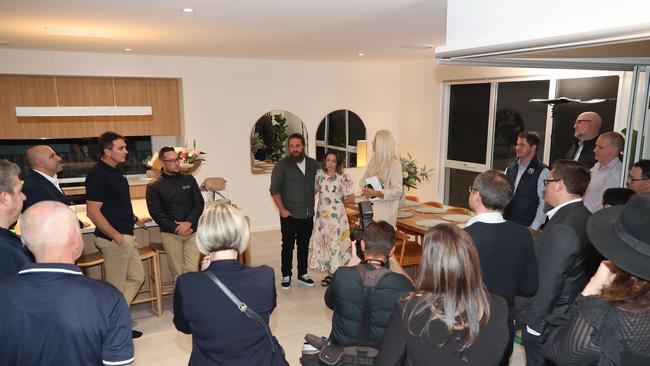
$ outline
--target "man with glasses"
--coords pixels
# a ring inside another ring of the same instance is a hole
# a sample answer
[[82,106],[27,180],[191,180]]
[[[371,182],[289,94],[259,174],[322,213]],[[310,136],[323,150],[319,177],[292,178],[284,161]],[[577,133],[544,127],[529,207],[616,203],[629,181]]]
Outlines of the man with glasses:
[[644,159],[635,163],[630,171],[629,170],[627,181],[627,186],[631,189],[638,193],[646,192],[650,192],[650,160]]
[[167,255],[170,270],[175,281],[179,275],[188,272],[197,271],[200,258],[200,254],[196,245],[196,236],[195,232],[204,207],[204,201],[195,178],[191,175],[181,173],[178,155],[173,147],[162,147],[157,155],[162,163],[160,178],[151,181],[147,186],[146,197],[148,211],[160,228],[163,246]]
[[595,165],[596,161],[594,153],[594,149],[596,144],[596,138],[598,137],[602,123],[601,117],[596,112],[584,112],[578,116],[574,124],[574,137],[577,139],[568,152],[566,156],[566,159],[578,161],[590,170]]
[[544,365],[543,347],[547,335],[554,329],[563,323],[580,290],[584,287],[589,275],[589,260],[591,253],[591,245],[586,233],[586,223],[591,214],[581,201],[590,181],[590,172],[578,162],[566,160],[558,160],[554,164],[548,178],[544,180],[545,190],[545,201],[554,208],[547,213],[549,220],[541,233],[536,239],[534,244],[538,263],[539,275],[538,291],[532,299],[526,313],[526,325],[523,331],[524,344],[528,366]]

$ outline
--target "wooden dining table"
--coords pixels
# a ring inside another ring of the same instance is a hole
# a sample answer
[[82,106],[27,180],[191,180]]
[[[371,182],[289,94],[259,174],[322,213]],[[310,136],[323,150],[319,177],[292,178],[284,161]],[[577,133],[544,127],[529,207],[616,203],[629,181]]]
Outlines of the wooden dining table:
[[[409,234],[417,237],[419,243],[430,227],[419,225],[416,223],[421,220],[437,220],[446,221],[451,224],[455,224],[462,228],[466,223],[468,221],[447,221],[442,217],[449,214],[466,214],[458,211],[467,211],[468,216],[473,216],[473,213],[463,208],[444,206],[445,213],[425,213],[417,212],[416,209],[423,207],[432,207],[422,204],[418,206],[400,208],[399,212],[409,212],[413,213],[413,216],[406,218],[398,218],[396,223],[397,229]],[[359,214],[357,203],[345,205],[348,216],[358,218]]]

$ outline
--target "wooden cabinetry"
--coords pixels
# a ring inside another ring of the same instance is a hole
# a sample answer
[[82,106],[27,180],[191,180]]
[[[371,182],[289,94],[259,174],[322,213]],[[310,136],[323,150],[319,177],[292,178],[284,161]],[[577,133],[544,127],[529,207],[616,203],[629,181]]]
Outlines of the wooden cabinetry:
[[[0,75],[0,138],[11,139],[95,137],[107,130],[113,130],[126,136],[169,135],[180,135],[180,100],[178,79],[154,78],[125,78],[66,76],[10,75]],[[148,105],[152,106],[153,115],[148,116],[34,117],[16,117],[15,106],[56,106],[58,101],[59,106],[143,106]]]

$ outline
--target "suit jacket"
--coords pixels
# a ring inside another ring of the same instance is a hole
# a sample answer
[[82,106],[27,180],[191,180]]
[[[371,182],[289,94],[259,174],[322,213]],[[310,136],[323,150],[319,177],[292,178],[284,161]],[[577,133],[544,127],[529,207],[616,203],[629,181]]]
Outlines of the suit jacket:
[[67,197],[48,180],[40,174],[32,170],[25,178],[23,185],[23,190],[22,190],[26,197],[23,206],[23,211],[35,204],[42,201],[57,201],[67,205],[71,204]]
[[570,315],[570,309],[580,291],[585,285],[590,271],[588,258],[593,250],[586,232],[586,224],[591,214],[581,201],[569,204],[559,209],[548,222],[539,236],[535,240],[535,249],[538,262],[539,274],[539,285],[537,293],[533,298],[528,314],[527,323],[529,327],[536,331],[544,334],[553,328],[565,323]]
[[[217,365],[232,366],[257,365],[261,366],[278,365],[287,365],[279,350],[273,357],[271,345],[264,329],[258,328],[256,322],[240,312],[236,306],[208,276],[201,272],[189,272],[178,277],[174,297],[174,324],[179,331],[192,335],[192,351],[189,365]],[[253,268],[247,267],[235,260],[219,260],[211,263],[207,270],[215,274],[231,292],[252,309],[268,324],[270,315],[276,305],[276,293],[273,269],[265,265]]]
[[[594,150],[597,138],[591,140],[583,141],[583,148],[579,157],[578,160],[581,163],[588,169],[590,169],[594,166],[596,162]],[[573,160],[574,155],[578,148],[579,140],[576,139],[571,147],[567,153],[565,159]]]
[[[23,204],[23,212],[32,205],[42,201],[57,201],[69,206],[72,202],[62,192],[43,176],[35,171],[31,171],[25,178],[23,185],[22,191],[25,195],[26,199]],[[80,220],[79,223],[80,227],[83,228],[83,224]]]

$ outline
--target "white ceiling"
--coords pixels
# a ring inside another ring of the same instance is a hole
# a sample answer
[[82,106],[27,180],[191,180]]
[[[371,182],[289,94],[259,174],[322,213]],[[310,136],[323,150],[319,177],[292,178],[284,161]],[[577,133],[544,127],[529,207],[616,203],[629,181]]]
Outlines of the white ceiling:
[[[446,24],[446,0],[58,0],[1,0],[0,5],[0,42],[9,42],[0,48],[30,49],[68,51],[126,53],[123,48],[132,48],[131,53],[168,55],[307,60],[367,62],[405,62],[421,60],[433,60],[433,49],[421,46],[436,46],[444,43]],[[104,39],[51,36],[45,34],[43,27],[57,27],[114,32],[111,40]],[[197,9],[195,13],[185,14],[179,10],[186,7]]]

